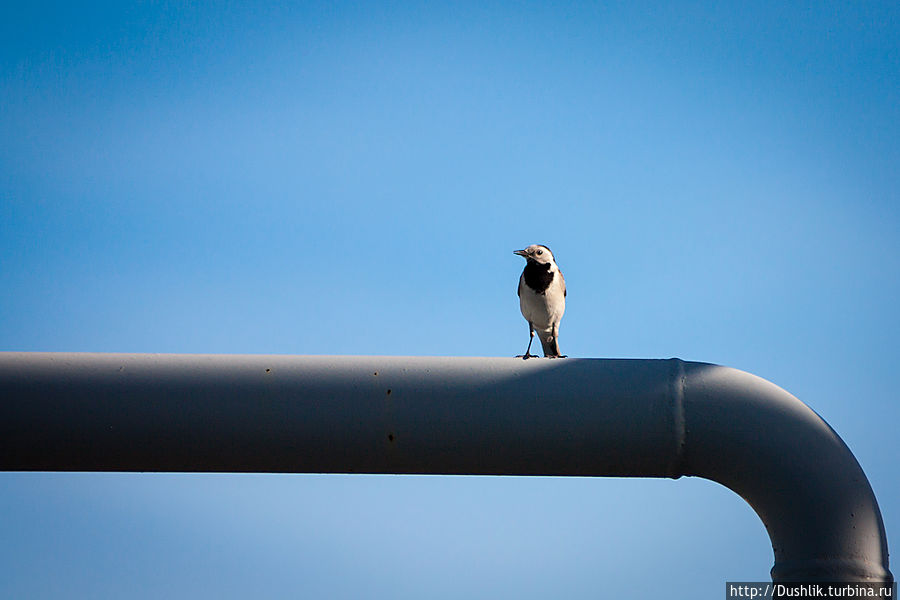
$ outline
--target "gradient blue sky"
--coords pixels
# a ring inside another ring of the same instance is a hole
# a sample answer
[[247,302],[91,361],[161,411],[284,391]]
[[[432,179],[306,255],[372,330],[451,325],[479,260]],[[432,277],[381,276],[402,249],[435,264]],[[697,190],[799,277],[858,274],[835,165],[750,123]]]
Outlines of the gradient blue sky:
[[[900,3],[890,2],[431,3],[33,2],[0,7],[0,350],[509,356],[523,352],[528,334],[514,292],[522,262],[511,250],[541,242],[554,249],[571,291],[560,343],[568,355],[590,357],[677,357],[731,365],[768,378],[806,401],[842,435],[870,476],[893,544],[900,541],[896,377],[900,351]],[[725,488],[700,479],[664,480],[270,475],[0,474],[0,596],[35,598],[373,598],[720,597],[726,580],[767,580],[773,557],[765,530],[748,505]]]

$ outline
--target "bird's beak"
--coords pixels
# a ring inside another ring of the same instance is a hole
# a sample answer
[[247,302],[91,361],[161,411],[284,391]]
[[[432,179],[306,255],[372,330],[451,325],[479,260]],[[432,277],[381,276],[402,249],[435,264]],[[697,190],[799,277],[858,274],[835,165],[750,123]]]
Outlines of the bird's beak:
[[518,250],[514,251],[514,254],[524,257],[527,257],[527,251],[523,249],[524,250]]

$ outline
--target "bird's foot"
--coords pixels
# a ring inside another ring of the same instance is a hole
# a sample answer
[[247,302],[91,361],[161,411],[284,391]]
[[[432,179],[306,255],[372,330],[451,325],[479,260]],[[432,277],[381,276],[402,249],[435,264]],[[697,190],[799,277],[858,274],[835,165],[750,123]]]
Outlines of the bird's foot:
[[533,354],[527,353],[523,355],[516,355],[515,358],[521,358],[524,360],[526,360],[530,358],[538,358],[538,356]]
[[549,355],[545,357],[548,358],[553,359],[558,358],[568,358],[568,356],[566,355]]

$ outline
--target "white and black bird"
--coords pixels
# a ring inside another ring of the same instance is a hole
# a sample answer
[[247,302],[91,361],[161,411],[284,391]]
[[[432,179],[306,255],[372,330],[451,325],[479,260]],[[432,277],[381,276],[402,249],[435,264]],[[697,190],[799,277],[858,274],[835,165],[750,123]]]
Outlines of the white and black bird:
[[529,324],[529,341],[528,348],[522,358],[527,359],[534,356],[530,354],[530,348],[536,331],[541,342],[545,358],[564,358],[560,351],[558,341],[559,325],[565,311],[566,291],[565,281],[549,248],[542,245],[531,245],[523,250],[513,251],[526,259],[526,265],[519,279],[518,292],[521,313]]

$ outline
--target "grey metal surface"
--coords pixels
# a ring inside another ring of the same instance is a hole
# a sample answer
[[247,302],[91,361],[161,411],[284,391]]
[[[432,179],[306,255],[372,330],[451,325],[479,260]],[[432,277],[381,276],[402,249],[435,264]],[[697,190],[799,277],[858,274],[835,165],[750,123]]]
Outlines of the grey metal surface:
[[838,435],[806,405],[771,383],[736,369],[677,360],[566,359],[526,361],[502,358],[373,357],[0,353],[0,470],[370,473],[672,477],[699,476],[721,483],[739,494],[754,508],[769,532],[775,556],[774,581],[891,581],[886,538],[877,502],[862,469]]

